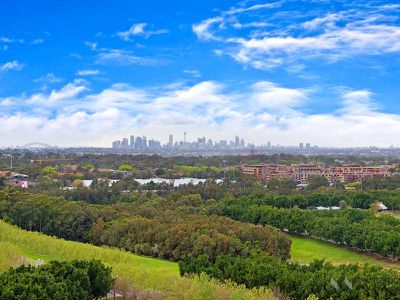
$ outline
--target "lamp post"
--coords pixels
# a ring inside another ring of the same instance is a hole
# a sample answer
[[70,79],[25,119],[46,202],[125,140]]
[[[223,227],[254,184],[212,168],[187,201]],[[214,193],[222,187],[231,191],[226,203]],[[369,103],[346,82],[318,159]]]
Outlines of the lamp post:
[[10,157],[10,169],[14,168],[13,167],[13,157],[10,153],[9,155],[6,155]]

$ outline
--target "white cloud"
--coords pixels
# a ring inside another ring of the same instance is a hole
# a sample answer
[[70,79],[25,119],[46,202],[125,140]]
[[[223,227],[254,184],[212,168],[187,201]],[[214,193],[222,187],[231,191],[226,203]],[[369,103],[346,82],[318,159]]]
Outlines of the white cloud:
[[263,9],[268,9],[280,7],[282,5],[282,1],[277,1],[277,2],[258,4],[256,4],[251,6],[245,7],[232,8],[225,13],[227,14],[237,14],[245,12],[258,10]]
[[[345,9],[334,12],[329,12],[324,15],[318,10],[309,12],[308,14],[300,13],[287,2],[264,3],[247,6],[248,2],[244,1],[241,5],[222,12],[217,16],[206,19],[197,24],[193,24],[193,31],[200,40],[217,42],[219,52],[230,56],[240,63],[259,69],[269,69],[284,65],[288,66],[314,59],[321,59],[332,62],[360,55],[380,55],[400,52],[400,27],[397,21],[399,16],[395,14],[395,6],[389,5],[379,6],[369,5],[352,7],[350,3]],[[261,8],[273,9],[282,5],[282,11],[271,14],[270,10],[256,14],[250,13]],[[258,30],[241,30],[255,26]],[[242,24],[238,18],[243,18],[247,21]]]
[[7,37],[0,37],[0,42],[5,43],[13,43],[14,41],[14,40]]
[[26,99],[26,103],[38,105],[39,104],[45,107],[53,106],[58,105],[65,105],[67,106],[72,104],[64,102],[69,101],[88,89],[82,83],[82,81],[74,81],[76,82],[69,83],[63,87],[59,90],[52,90],[49,94],[37,93],[39,94],[34,94],[30,97]]
[[0,42],[3,43],[9,43],[7,44],[14,43],[22,43],[20,44],[24,43],[24,40],[22,39],[15,39],[7,37],[3,37],[5,36],[1,37],[0,38]]
[[76,75],[81,76],[91,76],[100,74],[100,71],[95,69],[86,69],[84,70],[80,70],[76,72]]
[[213,17],[215,18],[211,18],[204,20],[198,24],[194,24],[192,27],[193,32],[196,34],[199,39],[204,40],[220,40],[220,38],[217,38],[210,30],[210,29],[213,25],[222,21],[223,21],[223,17]]
[[[282,145],[296,144],[300,141],[306,141],[323,146],[361,146],[370,145],[387,146],[400,139],[400,116],[380,111],[369,90],[341,90],[335,109],[329,112],[313,114],[307,113],[305,107],[314,100],[313,90],[306,88],[301,89],[282,86],[272,82],[262,81],[244,85],[238,84],[225,84],[213,81],[204,81],[193,85],[179,84],[148,88],[139,88],[124,84],[115,84],[99,92],[91,92],[81,80],[67,84],[60,89],[45,93],[17,96],[0,99],[0,103],[4,109],[0,111],[0,134],[3,145],[22,144],[32,140],[41,141],[51,144],[67,146],[74,145],[109,145],[113,139],[131,134],[145,134],[164,141],[170,132],[178,136],[184,131],[188,132],[191,139],[201,136],[219,139],[240,135],[250,142],[265,143],[269,140]],[[27,111],[23,107],[34,104],[34,109]],[[19,130],[24,123],[24,130]]]
[[152,58],[145,57],[134,55],[131,51],[116,49],[106,49],[97,55],[97,63],[102,64],[130,65],[158,65],[163,63],[162,61]]
[[6,72],[12,70],[18,71],[23,69],[24,67],[24,65],[18,61],[16,60],[8,62],[7,62],[1,65],[0,63],[0,73],[2,72]]
[[322,17],[318,17],[311,20],[303,23],[302,26],[308,29],[317,29],[321,27],[319,26],[323,26],[334,27],[336,21],[340,20],[340,16],[338,14],[334,13],[328,13],[328,14]]
[[197,70],[193,69],[187,69],[183,70],[184,73],[192,75],[192,76],[197,78],[202,77],[201,73]]
[[273,25],[272,24],[264,22],[254,22],[246,23],[242,24],[242,23],[237,22],[232,24],[232,27],[238,29],[249,28],[253,27],[260,28],[265,27]]
[[292,89],[281,87],[271,82],[258,82],[252,85],[252,92],[249,97],[249,101],[250,105],[254,105],[261,110],[266,108],[273,111],[280,110],[289,110],[299,106],[308,99],[305,91],[300,90],[296,89]]
[[36,39],[32,41],[32,45],[38,45],[44,43],[44,39],[38,38],[40,39]]
[[126,41],[130,41],[133,36],[143,36],[147,38],[151,36],[152,35],[156,35],[168,33],[168,30],[164,29],[152,30],[146,30],[146,27],[148,27],[148,23],[136,23],[138,24],[133,24],[127,31],[119,32],[117,34],[120,38]]
[[15,102],[11,99],[13,98],[6,98],[1,100],[0,98],[0,106],[11,106],[15,104]]
[[38,78],[34,80],[35,82],[46,83],[58,83],[63,81],[64,79],[60,77],[58,77],[52,73],[49,73],[45,75]]
[[357,91],[351,91],[344,93],[342,101],[343,105],[342,111],[348,114],[355,115],[367,115],[376,112],[377,107],[376,103],[372,99],[372,93],[367,90],[359,90]]

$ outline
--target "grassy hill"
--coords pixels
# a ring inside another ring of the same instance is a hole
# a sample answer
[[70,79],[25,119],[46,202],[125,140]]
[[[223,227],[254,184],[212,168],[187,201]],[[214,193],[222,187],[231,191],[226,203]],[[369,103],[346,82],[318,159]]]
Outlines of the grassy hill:
[[114,276],[118,279],[119,286],[123,286],[131,291],[142,291],[148,289],[158,291],[167,299],[275,299],[268,290],[262,289],[249,290],[235,284],[221,284],[204,276],[197,276],[190,278],[183,278],[179,276],[178,265],[172,262],[135,255],[122,250],[103,247],[98,247],[81,243],[62,240],[39,233],[25,231],[0,220],[0,273],[10,266],[19,264],[22,256],[31,259],[41,259],[46,262],[52,260],[97,259],[112,267]]
[[302,263],[307,263],[315,259],[324,259],[335,264],[343,264],[354,263],[363,264],[367,263],[371,265],[379,265],[396,269],[400,269],[400,263],[394,263],[389,259],[383,259],[372,256],[326,242],[313,239],[295,236],[291,235],[292,242],[291,249],[291,260]]

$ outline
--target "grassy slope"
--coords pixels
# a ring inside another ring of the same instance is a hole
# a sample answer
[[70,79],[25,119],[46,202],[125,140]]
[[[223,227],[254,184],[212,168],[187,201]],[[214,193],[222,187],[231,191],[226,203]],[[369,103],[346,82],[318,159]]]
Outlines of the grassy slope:
[[[113,268],[114,276],[132,287],[140,289],[153,289],[159,291],[168,299],[218,299],[222,298],[241,299],[273,299],[270,292],[262,289],[256,290],[250,290],[243,287],[230,284],[220,284],[203,276],[191,278],[183,278],[179,276],[178,265],[172,262],[139,256],[120,250],[94,246],[86,244],[62,240],[35,232],[28,232],[0,221],[0,249],[8,249],[7,253],[19,253],[32,259],[43,259],[44,261],[57,260],[88,259],[98,259]],[[0,254],[0,265],[8,266],[14,264],[15,256],[5,255]]]
[[325,258],[326,260],[335,264],[356,263],[361,264],[365,263],[400,269],[400,263],[393,263],[388,259],[381,259],[349,249],[326,242],[297,236],[291,236],[292,241],[291,256],[292,260],[305,263],[312,261],[314,259],[321,259]]

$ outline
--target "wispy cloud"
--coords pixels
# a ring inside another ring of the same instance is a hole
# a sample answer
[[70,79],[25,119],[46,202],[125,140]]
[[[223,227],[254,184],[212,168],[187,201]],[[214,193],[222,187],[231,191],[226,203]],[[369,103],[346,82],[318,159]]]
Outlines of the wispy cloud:
[[159,29],[155,30],[147,29],[148,25],[147,23],[136,23],[131,26],[127,31],[118,32],[117,35],[122,39],[126,41],[130,41],[133,36],[142,36],[146,38],[147,38],[153,35],[165,34],[169,31],[165,29]]
[[197,78],[202,77],[202,75],[198,70],[192,69],[187,69],[183,70],[184,73],[192,75],[192,76]]
[[39,39],[35,39],[30,43],[33,45],[38,45],[44,43],[44,39],[38,38]]
[[[348,3],[336,11],[330,11],[324,14],[322,9],[300,14],[301,4],[298,4],[296,12],[296,4],[283,1],[272,3],[262,3],[248,6],[248,1],[244,1],[239,5],[222,12],[218,15],[193,25],[193,31],[199,39],[218,43],[218,48],[221,54],[229,55],[238,62],[259,69],[270,69],[284,65],[288,66],[315,59],[324,60],[331,63],[351,57],[363,55],[373,56],[400,52],[400,27],[398,23],[398,12],[395,4],[375,5],[359,5]],[[246,19],[246,22],[239,22],[238,18]],[[255,31],[250,29],[253,27],[258,29]],[[257,14],[252,13],[257,10]]]
[[24,65],[18,61],[16,60],[8,62],[7,62],[3,64],[0,64],[0,72],[5,72],[13,70],[16,71],[22,70],[24,67]]
[[223,21],[223,17],[215,17],[213,18],[209,18],[197,24],[192,25],[192,29],[199,39],[204,40],[220,40],[220,38],[216,37],[211,30],[211,27],[215,24],[219,23]]
[[76,75],[81,76],[90,76],[99,75],[100,73],[100,71],[96,69],[87,69],[83,70],[80,70],[76,72]]
[[106,65],[108,64],[124,66],[127,65],[145,65],[152,66],[165,64],[166,62],[165,60],[157,59],[156,58],[137,55],[131,50],[109,48],[99,47],[96,42],[85,41],[85,45],[89,47],[92,51],[97,52],[95,62],[98,64],[102,64]]
[[107,49],[98,54],[96,62],[100,64],[104,64],[127,65],[159,65],[164,63],[163,61],[152,58],[139,56],[135,55],[132,51],[117,49]]
[[58,83],[63,81],[64,79],[53,74],[53,73],[49,73],[45,75],[38,78],[34,80],[34,82],[45,83],[45,84],[50,83]]
[[0,37],[0,42],[3,43],[9,43],[7,44],[16,43],[24,43],[24,39],[17,39],[6,37],[2,36],[4,37]]

